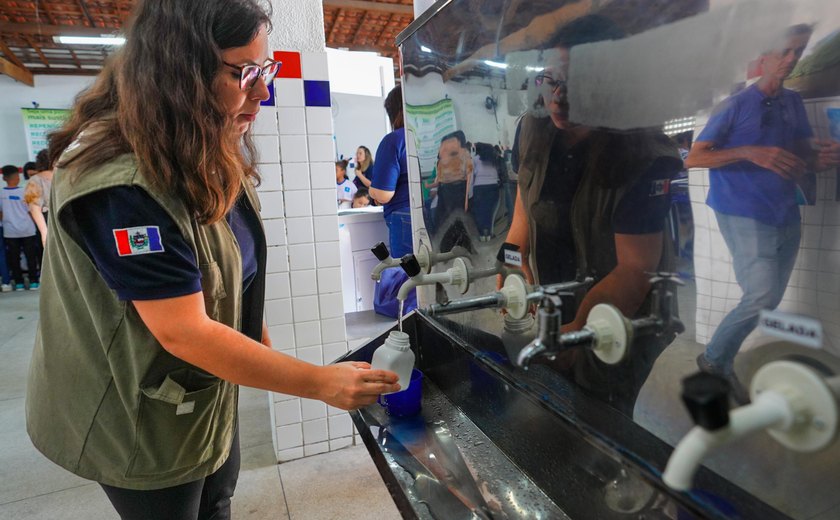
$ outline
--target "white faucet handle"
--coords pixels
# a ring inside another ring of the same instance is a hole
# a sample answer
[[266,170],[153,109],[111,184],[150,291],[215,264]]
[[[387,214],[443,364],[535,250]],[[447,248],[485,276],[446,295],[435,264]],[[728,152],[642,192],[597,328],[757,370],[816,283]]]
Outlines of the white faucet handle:
[[762,366],[752,379],[750,387],[751,397],[755,401],[762,392],[771,390],[782,394],[786,399],[794,414],[794,420],[789,424],[784,424],[768,429],[768,433],[779,442],[792,450],[804,452],[812,452],[827,447],[835,438],[840,420],[837,400],[827,381],[813,369],[803,364],[790,361],[775,361]]
[[510,274],[505,279],[504,284],[500,291],[505,299],[504,307],[512,318],[519,320],[525,318],[528,312],[529,304],[527,297],[528,296],[527,287],[524,278],[517,274]]
[[595,340],[591,349],[596,356],[603,362],[609,365],[616,365],[626,358],[631,342],[631,328],[628,321],[615,306],[607,304],[598,304],[593,307],[588,316],[585,327],[594,333]]

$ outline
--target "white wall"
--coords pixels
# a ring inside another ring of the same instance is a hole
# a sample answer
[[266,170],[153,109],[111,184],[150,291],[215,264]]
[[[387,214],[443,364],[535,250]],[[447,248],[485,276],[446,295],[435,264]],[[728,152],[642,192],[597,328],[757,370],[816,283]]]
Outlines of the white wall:
[[91,84],[95,78],[91,76],[57,76],[35,75],[35,88],[17,82],[6,76],[0,74],[0,163],[21,166],[26,162],[35,159],[28,156],[23,121],[20,108],[33,108],[32,102],[36,102],[43,108],[70,108],[76,95]]
[[343,155],[347,159],[354,157],[357,147],[363,145],[368,147],[374,156],[381,140],[390,130],[383,104],[385,99],[378,97],[333,93],[332,98],[334,103],[333,110],[333,116],[337,155]]

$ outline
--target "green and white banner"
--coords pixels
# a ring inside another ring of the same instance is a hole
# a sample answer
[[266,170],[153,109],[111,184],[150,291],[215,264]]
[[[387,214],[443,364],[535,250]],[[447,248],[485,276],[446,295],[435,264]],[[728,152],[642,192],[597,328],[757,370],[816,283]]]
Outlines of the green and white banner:
[[22,114],[29,156],[32,161],[38,152],[48,146],[47,139],[47,135],[51,132],[61,127],[70,115],[70,110],[62,109],[36,109],[22,108]]
[[425,178],[429,176],[435,168],[441,139],[446,135],[456,130],[455,114],[452,100],[446,98],[431,105],[406,105],[406,126],[413,131],[421,170],[421,175]]

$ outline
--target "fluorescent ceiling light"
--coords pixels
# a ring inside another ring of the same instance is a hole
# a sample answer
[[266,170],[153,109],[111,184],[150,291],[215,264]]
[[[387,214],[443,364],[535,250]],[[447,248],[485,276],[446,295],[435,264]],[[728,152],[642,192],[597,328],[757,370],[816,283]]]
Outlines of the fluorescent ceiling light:
[[425,46],[421,45],[420,50],[423,52],[427,53],[431,53],[432,51],[431,49]]
[[105,35],[100,37],[76,36],[57,36],[53,38],[55,42],[65,44],[90,45],[118,46],[125,44],[125,38]]
[[484,63],[489,66],[496,68],[505,69],[509,66],[505,63],[497,62],[489,60],[484,60]]

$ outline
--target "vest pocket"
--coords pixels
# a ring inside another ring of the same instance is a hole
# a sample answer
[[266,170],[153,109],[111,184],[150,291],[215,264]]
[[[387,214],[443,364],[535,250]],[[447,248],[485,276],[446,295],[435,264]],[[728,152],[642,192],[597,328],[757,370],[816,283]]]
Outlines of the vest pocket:
[[201,283],[207,315],[218,321],[220,314],[220,301],[227,296],[221,272],[217,262],[214,261],[209,263],[200,264]]
[[136,438],[134,451],[127,473],[127,477],[155,476],[186,468],[197,466],[209,459],[213,453],[220,394],[222,383],[220,379],[188,369],[179,369],[169,374],[160,385],[141,389],[139,408],[135,434]]

